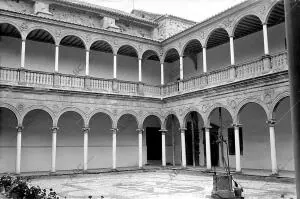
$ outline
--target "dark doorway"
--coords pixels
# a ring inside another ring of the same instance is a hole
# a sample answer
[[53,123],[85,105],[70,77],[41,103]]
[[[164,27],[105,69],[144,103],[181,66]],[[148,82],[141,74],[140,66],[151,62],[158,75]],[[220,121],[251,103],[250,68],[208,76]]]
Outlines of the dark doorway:
[[[217,141],[218,141],[218,133],[219,127],[217,125],[211,124],[210,134],[210,138],[211,156],[211,165],[214,167],[218,167],[219,165],[219,145]],[[204,150],[205,162],[206,160],[206,144],[205,140],[206,140],[205,134],[205,130],[204,128],[202,129],[203,133],[203,138]]]
[[147,163],[150,164],[159,163],[160,165],[161,161],[162,157],[161,158],[162,152],[162,146],[161,135],[160,128],[151,127],[147,127],[146,130],[146,136],[147,154]]
[[187,165],[191,165],[194,166],[199,165],[199,139],[198,120],[199,119],[195,119],[196,121],[187,122],[186,138],[186,155]]

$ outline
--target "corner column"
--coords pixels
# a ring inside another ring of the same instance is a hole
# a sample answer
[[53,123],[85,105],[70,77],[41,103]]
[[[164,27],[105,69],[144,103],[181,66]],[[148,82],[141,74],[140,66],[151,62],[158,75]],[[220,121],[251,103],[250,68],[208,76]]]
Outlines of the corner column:
[[161,85],[164,85],[164,63],[161,63]]
[[138,67],[139,72],[138,70],[139,74],[139,82],[142,82],[142,59],[139,58],[138,61],[139,69]]
[[116,79],[117,77],[117,54],[113,54],[113,78]]
[[231,65],[235,65],[235,61],[234,46],[234,40],[233,36],[230,36],[230,51],[231,61]]
[[139,164],[138,164],[140,169],[141,168],[143,167],[143,146],[142,148],[143,144],[142,146],[143,142],[143,136],[142,138],[143,134],[143,129],[137,129],[138,135],[138,144],[139,148],[138,146],[139,153],[138,151]]
[[205,127],[205,131],[206,147],[206,160],[207,170],[211,170],[212,166],[211,168],[211,153],[210,138],[210,128],[212,127]]
[[264,51],[265,55],[269,55],[269,50],[268,37],[267,24],[265,24],[267,23],[263,24],[263,31],[264,45]]
[[111,129],[112,131],[112,168],[115,169],[116,169],[116,137],[118,129],[116,128]]
[[26,43],[26,39],[22,39],[21,50],[21,68],[25,68],[25,55]]
[[235,146],[235,150],[236,166],[236,172],[241,172],[241,162],[240,158],[241,160],[240,149],[240,144],[239,129],[241,125],[239,124],[233,124],[234,130]]
[[272,170],[272,174],[274,175],[276,175],[278,174],[277,159],[276,155],[275,132],[275,125],[276,121],[272,119],[268,121],[267,122],[269,126],[270,138],[271,160]]
[[165,167],[166,165],[166,142],[165,135],[167,131],[166,129],[162,129],[160,130],[162,137],[162,166]]
[[59,58],[59,45],[55,45],[55,72],[58,72]]
[[57,136],[57,132],[59,128],[57,127],[52,127],[52,149],[51,164],[52,162],[51,167],[51,171],[52,173],[56,172],[56,150]]
[[185,128],[181,128],[180,130],[181,134],[181,151],[182,163],[182,167],[186,167],[186,150],[185,137],[185,133],[186,129]]
[[203,72],[206,73],[207,71],[207,57],[206,48],[204,45],[203,50]]
[[180,56],[180,80],[183,80],[183,58],[184,57]]
[[83,170],[86,171],[87,171],[88,167],[88,131],[89,133],[90,128],[85,127],[82,129],[84,136],[84,165]]
[[88,50],[86,50],[86,69],[85,67],[86,71],[85,69],[85,75],[88,76],[89,76],[89,57],[90,51]]
[[16,127],[17,129],[17,139],[16,154],[16,174],[20,174],[21,156],[21,147],[22,135],[22,131],[23,127],[22,126],[18,126]]

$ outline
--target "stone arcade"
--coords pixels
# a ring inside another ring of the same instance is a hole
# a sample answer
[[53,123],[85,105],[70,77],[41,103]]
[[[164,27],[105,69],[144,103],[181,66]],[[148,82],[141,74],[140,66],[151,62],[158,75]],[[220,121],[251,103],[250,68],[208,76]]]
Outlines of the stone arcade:
[[77,169],[85,171],[91,169],[142,166],[146,164],[162,165],[201,166],[210,170],[214,166],[223,166],[226,145],[216,145],[217,136],[222,135],[229,141],[230,165],[235,171],[240,172],[244,169],[264,169],[275,175],[282,170],[294,171],[290,119],[289,86],[284,24],[284,8],[283,1],[276,0],[246,1],[199,23],[169,15],[159,15],[134,9],[131,14],[111,9],[70,0],[43,1],[39,0],[0,0],[0,76],[1,86],[0,173],[9,172],[52,172]]

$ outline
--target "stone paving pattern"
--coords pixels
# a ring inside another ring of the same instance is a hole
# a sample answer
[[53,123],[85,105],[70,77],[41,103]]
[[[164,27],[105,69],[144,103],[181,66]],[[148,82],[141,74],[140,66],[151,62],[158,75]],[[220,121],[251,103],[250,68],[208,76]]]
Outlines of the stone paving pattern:
[[[162,171],[140,172],[130,172],[108,173],[93,175],[74,175],[66,176],[44,177],[37,179],[33,179],[30,183],[46,188],[52,188],[58,193],[61,198],[74,199],[78,198],[83,199],[91,195],[93,199],[98,199],[102,196],[106,199],[184,199],[195,199],[210,198],[210,194],[212,190],[212,177],[198,172],[186,172],[179,170],[173,171]],[[266,199],[281,198],[296,199],[296,186],[294,183],[251,180],[247,179],[240,179],[236,180],[244,187],[244,195],[246,199],[251,198]]]

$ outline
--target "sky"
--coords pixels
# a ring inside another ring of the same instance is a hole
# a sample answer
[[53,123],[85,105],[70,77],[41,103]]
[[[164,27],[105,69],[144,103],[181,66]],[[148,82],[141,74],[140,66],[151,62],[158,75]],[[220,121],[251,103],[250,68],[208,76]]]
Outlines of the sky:
[[155,13],[162,14],[169,14],[173,15],[194,21],[200,22],[241,2],[245,0],[80,0],[95,4],[120,10],[127,12],[131,12],[133,8]]

